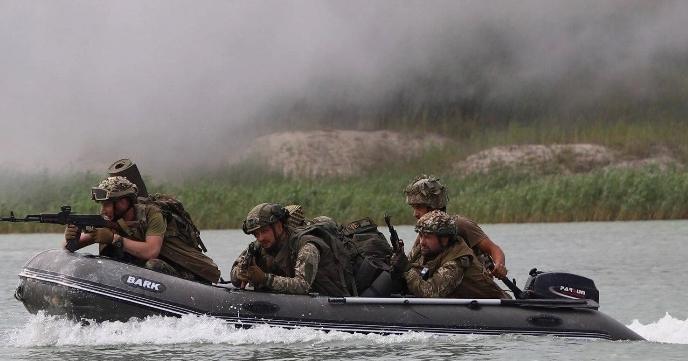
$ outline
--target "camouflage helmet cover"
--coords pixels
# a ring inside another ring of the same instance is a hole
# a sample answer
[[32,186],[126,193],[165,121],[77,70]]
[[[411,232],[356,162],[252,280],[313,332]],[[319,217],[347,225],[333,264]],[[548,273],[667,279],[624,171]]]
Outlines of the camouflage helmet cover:
[[295,228],[303,226],[306,222],[303,208],[301,205],[293,204],[292,205],[288,205],[284,207],[289,213],[288,226],[290,228]]
[[416,233],[435,234],[439,236],[448,236],[452,237],[457,235],[455,218],[440,210],[433,210],[420,217],[416,224],[415,229]]
[[289,212],[286,208],[279,204],[273,203],[261,203],[250,210],[243,223],[242,228],[245,234],[250,234],[264,226],[271,225],[278,221],[285,221],[289,216]]
[[448,202],[448,197],[446,187],[440,183],[439,178],[432,176],[422,175],[417,177],[405,188],[406,202],[410,205],[423,205],[433,209],[442,209],[446,207]]
[[101,201],[115,200],[120,198],[127,197],[136,200],[138,192],[136,185],[131,182],[126,178],[121,176],[111,176],[100,182],[98,186],[91,188],[92,200]]

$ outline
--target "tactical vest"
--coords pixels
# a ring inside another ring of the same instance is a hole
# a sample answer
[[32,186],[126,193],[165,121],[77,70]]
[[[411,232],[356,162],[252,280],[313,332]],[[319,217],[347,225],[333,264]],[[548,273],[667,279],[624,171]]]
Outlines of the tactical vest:
[[[173,267],[183,269],[193,274],[200,279],[212,283],[218,282],[220,275],[220,271],[217,266],[211,258],[202,253],[201,248],[198,241],[188,236],[188,232],[179,231],[187,225],[181,225],[177,218],[169,216],[165,216],[165,212],[162,213],[167,225],[165,233],[163,236],[163,243],[158,258],[170,263]],[[147,214],[151,208],[159,211],[158,206],[151,204],[136,204],[135,207],[137,221],[128,227],[134,227],[138,230],[137,234],[145,236],[147,225]],[[127,238],[143,241],[146,240],[135,236],[135,232],[127,232]]]
[[287,244],[283,245],[274,257],[261,250],[261,259],[257,261],[261,269],[278,276],[287,277],[294,277],[294,269],[299,250],[307,243],[312,243],[317,247],[320,254],[320,259],[314,281],[311,286],[311,290],[323,295],[334,296],[350,296],[349,278],[350,270],[347,266],[348,253],[341,246],[336,237],[319,224],[314,224],[289,231]]
[[473,252],[466,244],[464,240],[460,239],[449,248],[433,259],[427,262],[424,261],[424,257],[418,251],[413,260],[409,260],[411,263],[411,268],[419,270],[424,268],[428,269],[428,277],[430,277],[444,264],[451,261],[455,261],[459,266],[463,268],[463,278],[460,283],[451,294],[446,297],[451,298],[511,298],[495,284],[491,275],[487,273],[481,263],[477,261]]

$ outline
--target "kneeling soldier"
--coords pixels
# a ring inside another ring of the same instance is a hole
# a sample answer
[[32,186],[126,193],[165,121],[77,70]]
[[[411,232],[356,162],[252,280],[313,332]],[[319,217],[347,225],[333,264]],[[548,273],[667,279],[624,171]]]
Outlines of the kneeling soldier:
[[[250,248],[259,248],[259,254],[254,257],[247,248],[234,263],[231,272],[232,283],[238,287],[243,287],[249,282],[257,289],[263,289],[278,293],[305,294],[312,292],[332,296],[349,296],[349,291],[339,252],[338,245],[308,232],[308,228],[299,228],[291,229],[288,224],[289,212],[279,204],[265,203],[256,206],[248,213],[242,228],[245,233],[253,235],[256,240]],[[251,257],[250,263],[245,261]]]
[[[120,259],[159,272],[187,279],[208,283],[218,282],[220,272],[215,263],[187,240],[183,239],[176,222],[172,217],[166,220],[159,208],[152,204],[142,204],[138,202],[136,186],[124,177],[116,176],[105,179],[96,187],[92,187],[92,199],[100,204],[102,217],[117,223],[117,229],[99,228],[89,233],[83,233],[74,248],[69,248],[70,252],[95,243],[100,243],[100,254]],[[62,246],[66,248],[70,241],[74,241],[78,233],[76,226],[68,225],[65,230],[65,241]]]
[[424,214],[417,222],[415,230],[419,235],[420,251],[409,260],[402,250],[392,256],[393,272],[398,276],[402,276],[406,282],[409,292],[418,297],[457,298],[509,298],[509,296],[496,285],[491,275],[484,269],[483,265],[475,256],[473,252],[464,241],[457,236],[456,231],[455,219],[444,212],[437,210]]

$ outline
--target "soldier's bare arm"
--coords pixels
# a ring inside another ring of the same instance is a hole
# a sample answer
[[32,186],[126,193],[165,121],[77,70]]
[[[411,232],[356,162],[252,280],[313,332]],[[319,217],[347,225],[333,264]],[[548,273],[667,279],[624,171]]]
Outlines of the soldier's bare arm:
[[440,298],[449,296],[460,284],[463,278],[464,271],[455,260],[444,263],[428,280],[423,280],[418,270],[415,268],[410,269],[405,275],[408,289],[414,295],[418,297]]
[[506,276],[507,272],[505,265],[505,254],[499,246],[491,240],[477,223],[465,217],[459,215],[456,218],[457,232],[459,236],[463,237],[471,248],[477,247],[481,251],[491,257],[494,263],[494,268],[491,273],[496,277],[501,278]]
[[313,243],[307,243],[298,252],[295,268],[295,277],[285,277],[269,275],[265,285],[274,292],[293,294],[305,294],[309,291],[314,280],[317,272],[320,259],[320,254],[318,249]]
[[500,247],[488,238],[484,238],[478,245],[481,251],[491,256],[494,263],[494,267],[492,273],[495,277],[500,278],[505,277],[508,271],[505,266],[505,257],[504,253]]

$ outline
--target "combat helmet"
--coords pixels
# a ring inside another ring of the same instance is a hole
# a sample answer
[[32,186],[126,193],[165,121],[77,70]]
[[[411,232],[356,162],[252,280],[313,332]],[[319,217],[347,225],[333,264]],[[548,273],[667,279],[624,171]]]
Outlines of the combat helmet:
[[420,217],[416,224],[415,229],[416,233],[430,234],[434,234],[438,236],[448,236],[453,239],[457,234],[455,218],[440,210],[434,210],[427,213]]
[[439,178],[432,176],[422,175],[417,177],[405,188],[406,202],[410,205],[423,205],[428,207],[431,209],[442,209],[446,208],[448,201],[448,197],[446,187],[440,183]]
[[242,229],[245,234],[250,234],[264,226],[270,225],[278,221],[285,221],[289,216],[289,212],[286,208],[279,204],[273,203],[261,203],[250,210],[243,222]]
[[138,190],[136,186],[126,178],[121,176],[112,176],[101,181],[99,185],[91,188],[92,200],[99,201],[114,201],[121,198],[128,197],[134,202],[136,201]]

